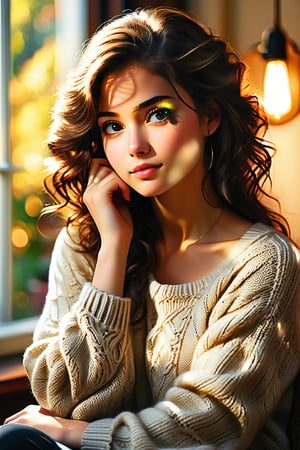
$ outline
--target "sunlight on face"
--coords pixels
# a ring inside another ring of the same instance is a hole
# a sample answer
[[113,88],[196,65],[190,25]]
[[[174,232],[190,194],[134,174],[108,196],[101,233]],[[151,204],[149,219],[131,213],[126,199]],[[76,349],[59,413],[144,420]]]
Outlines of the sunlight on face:
[[104,85],[105,95],[101,97],[103,102],[101,102],[103,110],[113,108],[111,109],[120,107],[134,96],[136,92],[137,86],[135,82],[134,72],[134,68],[130,68],[126,71],[121,73],[119,77],[114,74],[109,75],[106,80],[103,84]]
[[100,97],[100,107],[98,120],[106,156],[111,165],[116,172],[125,182],[142,195],[147,196],[158,196],[179,185],[184,189],[185,181],[197,170],[197,187],[204,174],[203,163],[203,142],[208,133],[204,118],[201,122],[196,112],[192,109],[194,105],[187,93],[180,86],[176,85],[179,97],[167,80],[155,74],[140,66],[134,65],[110,75],[103,81]]
[[174,184],[182,178],[194,165],[196,166],[199,161],[199,156],[201,156],[202,151],[202,147],[200,142],[196,138],[192,138],[181,145],[180,152],[174,153],[173,158],[173,163],[170,168],[168,176],[170,184]]

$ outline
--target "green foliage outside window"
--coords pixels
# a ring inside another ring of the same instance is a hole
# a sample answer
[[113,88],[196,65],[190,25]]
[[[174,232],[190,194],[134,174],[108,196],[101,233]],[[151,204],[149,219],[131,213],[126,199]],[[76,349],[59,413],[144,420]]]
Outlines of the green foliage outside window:
[[14,165],[21,169],[13,177],[13,223],[12,232],[13,256],[13,318],[16,319],[40,313],[42,307],[47,286],[47,277],[52,241],[42,236],[37,229],[37,220],[44,203],[42,186],[43,174],[43,160],[46,155],[45,141],[49,124],[50,114],[55,88],[55,15],[54,0],[11,0],[11,38],[12,72],[10,87],[12,160]]

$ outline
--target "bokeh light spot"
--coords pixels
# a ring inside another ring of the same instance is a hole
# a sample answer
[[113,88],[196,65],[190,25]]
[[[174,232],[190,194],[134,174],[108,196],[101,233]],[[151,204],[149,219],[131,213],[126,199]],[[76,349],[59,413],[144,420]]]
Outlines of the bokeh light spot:
[[32,173],[33,172],[37,172],[43,169],[43,157],[41,154],[33,152],[31,152],[27,154],[24,159],[24,166],[27,171]]
[[25,210],[28,216],[33,217],[37,217],[40,213],[43,206],[42,200],[36,195],[29,195],[26,200],[25,205]]
[[19,248],[23,248],[27,246],[29,241],[29,237],[28,234],[25,229],[20,227],[21,226],[14,226],[12,230],[12,236],[11,234],[12,243],[15,247]]

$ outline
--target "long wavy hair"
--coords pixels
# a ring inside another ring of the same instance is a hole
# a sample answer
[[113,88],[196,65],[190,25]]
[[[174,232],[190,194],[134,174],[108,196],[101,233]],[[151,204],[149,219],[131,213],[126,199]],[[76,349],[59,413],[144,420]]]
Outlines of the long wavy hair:
[[[208,195],[208,182],[212,186],[219,203],[251,222],[259,221],[272,226],[285,234],[289,234],[288,225],[283,216],[262,204],[262,196],[269,196],[265,191],[265,182],[270,181],[271,147],[262,139],[268,123],[260,112],[256,97],[243,95],[241,88],[244,65],[225,42],[187,14],[172,8],[161,7],[141,9],[120,15],[102,25],[86,45],[76,70],[71,73],[64,87],[60,90],[53,112],[53,118],[48,141],[50,157],[54,162],[45,180],[45,188],[55,202],[49,210],[59,213],[67,211],[67,227],[77,225],[81,249],[96,254],[101,244],[99,233],[83,201],[83,193],[86,188],[90,163],[95,154],[105,156],[97,123],[97,113],[101,107],[99,100],[101,83],[106,76],[133,63],[137,63],[168,80],[174,89],[176,84],[184,88],[192,99],[199,117],[213,101],[220,108],[221,122],[216,132],[207,139],[204,151],[209,169],[202,186],[203,194]],[[161,234],[158,222],[155,216],[151,200],[133,192],[129,207],[133,216],[134,234],[129,254],[125,285],[125,295],[130,295],[137,306],[141,300],[141,295],[146,288],[148,274],[156,264],[155,243]],[[214,151],[213,164],[208,164],[212,147]]]

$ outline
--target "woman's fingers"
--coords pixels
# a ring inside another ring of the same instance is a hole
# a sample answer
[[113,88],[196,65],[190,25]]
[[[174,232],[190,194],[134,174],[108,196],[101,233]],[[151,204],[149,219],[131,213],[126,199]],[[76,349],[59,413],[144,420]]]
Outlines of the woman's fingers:
[[92,161],[88,183],[83,196],[83,200],[91,215],[96,225],[101,236],[102,242],[111,242],[112,237],[116,238],[117,236],[122,237],[123,242],[131,240],[133,231],[131,214],[125,202],[130,200],[130,188],[117,174],[111,167],[107,160],[100,158]]
[[23,409],[5,419],[4,423],[6,424],[12,422],[18,422],[20,418],[21,419],[24,418],[29,414],[31,414],[37,412],[41,409],[40,406],[36,405],[28,405]]
[[98,172],[102,167],[106,167],[110,168],[110,166],[108,162],[105,158],[94,158],[91,163],[90,168],[89,174],[88,183],[89,184],[93,182]]
[[128,185],[121,179],[118,176],[118,188],[121,192],[122,196],[126,201],[130,201],[130,189]]
[[92,187],[98,187],[94,186],[106,179],[112,182],[111,187],[114,191],[120,190],[124,199],[130,202],[130,189],[128,185],[120,178],[118,176],[113,170],[109,164],[108,161],[102,158],[98,158],[93,160],[91,166],[89,175],[87,188]]
[[12,423],[18,423],[31,426],[45,433],[53,439],[60,441],[73,448],[79,448],[83,434],[88,424],[87,422],[67,419],[60,418],[55,416],[49,411],[42,408],[38,405],[30,405],[5,420],[5,424]]

